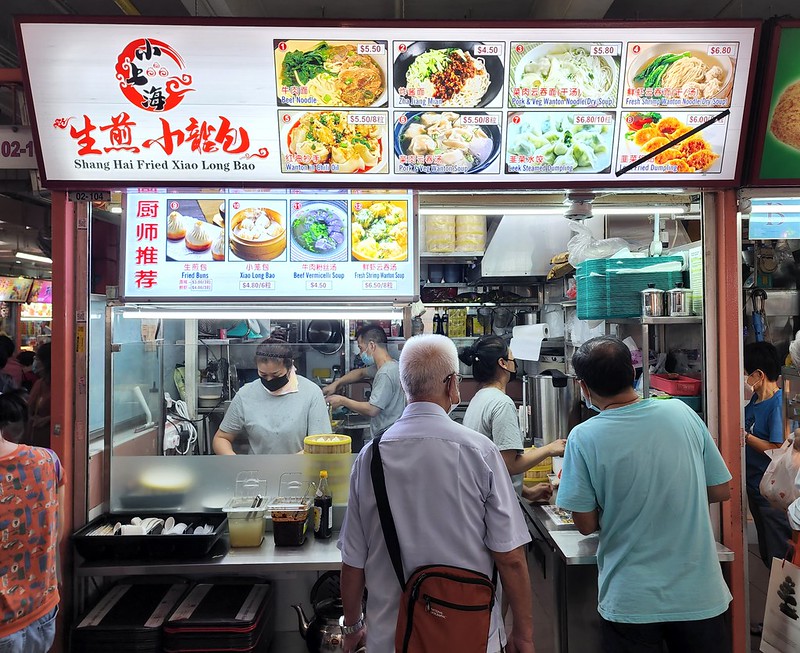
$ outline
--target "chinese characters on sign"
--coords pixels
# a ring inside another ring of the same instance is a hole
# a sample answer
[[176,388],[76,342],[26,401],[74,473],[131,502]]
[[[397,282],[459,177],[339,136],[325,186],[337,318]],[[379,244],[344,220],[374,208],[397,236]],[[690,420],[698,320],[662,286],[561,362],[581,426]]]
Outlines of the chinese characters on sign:
[[359,298],[407,300],[416,295],[415,234],[411,194],[403,192],[316,194],[312,191],[274,192],[265,194],[172,192],[143,189],[125,196],[125,260],[122,283],[125,299],[235,299]]

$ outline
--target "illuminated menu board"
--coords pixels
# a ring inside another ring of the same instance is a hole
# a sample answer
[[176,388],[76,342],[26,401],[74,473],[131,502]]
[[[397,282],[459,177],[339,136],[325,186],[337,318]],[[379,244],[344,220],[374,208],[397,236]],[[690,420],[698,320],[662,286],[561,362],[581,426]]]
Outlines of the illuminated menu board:
[[151,191],[129,193],[126,198],[123,285],[125,299],[234,299],[238,301],[290,300],[333,301],[345,299],[410,300],[416,293],[416,240],[411,193],[396,191],[354,192],[299,192],[201,194]]
[[0,277],[0,301],[19,302],[26,302],[33,283],[33,279],[22,277]]
[[37,279],[33,281],[27,301],[30,303],[52,303],[52,281],[48,280]]
[[[622,185],[633,182],[714,184],[735,180],[757,25],[740,21],[707,28],[678,23],[670,27],[612,24],[591,29],[527,25],[523,28],[441,28],[377,27],[85,24],[22,22],[20,30],[46,180],[51,187],[93,185],[305,184],[317,187],[414,186],[463,183],[475,186],[593,182]],[[92,94],[76,93],[72,81],[75,62],[80,60],[81,78]],[[729,112],[699,133],[679,139],[723,112]],[[61,44],[71,57],[52,57]],[[637,165],[638,160],[657,150],[657,156]]]
[[800,186],[800,116],[797,111],[800,104],[800,20],[787,21],[778,21],[770,40],[770,58],[764,87],[763,102],[753,144],[754,155],[751,170],[751,181],[754,185],[785,186]]

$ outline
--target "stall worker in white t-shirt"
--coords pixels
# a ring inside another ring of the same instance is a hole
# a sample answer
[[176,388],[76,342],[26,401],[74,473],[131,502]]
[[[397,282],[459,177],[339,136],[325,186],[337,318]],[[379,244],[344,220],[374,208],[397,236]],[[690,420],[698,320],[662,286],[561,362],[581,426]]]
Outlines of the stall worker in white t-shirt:
[[321,390],[316,384],[297,374],[291,347],[285,342],[269,338],[262,341],[256,349],[255,360],[259,378],[244,385],[234,397],[213,439],[212,446],[217,455],[235,455],[234,442],[240,434],[247,439],[248,453],[261,454],[295,454],[303,451],[305,436],[332,432],[327,407]]

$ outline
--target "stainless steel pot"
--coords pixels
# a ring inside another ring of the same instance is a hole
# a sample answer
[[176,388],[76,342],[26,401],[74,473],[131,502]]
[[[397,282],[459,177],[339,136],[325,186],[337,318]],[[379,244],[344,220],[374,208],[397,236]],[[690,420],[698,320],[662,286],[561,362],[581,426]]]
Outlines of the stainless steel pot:
[[683,283],[678,282],[674,288],[666,292],[667,302],[667,315],[677,317],[691,316],[693,314],[692,309],[692,303],[691,299],[692,293],[691,289],[684,288]]
[[642,301],[642,316],[647,317],[660,317],[664,315],[664,291],[655,287],[655,284],[650,283],[647,288],[641,291]]
[[527,377],[532,398],[531,405],[532,409],[531,418],[532,433],[535,445],[540,446],[567,437],[571,429],[581,421],[581,396],[578,382],[574,376],[568,376],[557,370],[549,369],[535,376]]

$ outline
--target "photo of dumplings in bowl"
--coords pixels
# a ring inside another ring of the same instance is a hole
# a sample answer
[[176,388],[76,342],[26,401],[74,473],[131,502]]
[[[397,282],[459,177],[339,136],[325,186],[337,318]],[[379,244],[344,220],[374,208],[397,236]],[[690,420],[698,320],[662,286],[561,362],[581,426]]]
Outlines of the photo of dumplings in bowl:
[[406,201],[371,201],[354,202],[351,226],[352,257],[358,261],[402,261],[408,258],[408,207]]
[[443,112],[430,111],[405,113],[405,124],[398,123],[395,129],[395,156],[425,157],[426,165],[417,167],[423,172],[478,173],[490,167],[497,160],[500,149],[501,135],[499,126],[491,123],[490,118],[496,118],[485,113]]
[[271,260],[281,255],[286,247],[286,236],[285,219],[283,215],[269,208],[246,208],[235,213],[231,221],[230,242],[231,250],[239,257],[246,260]]

